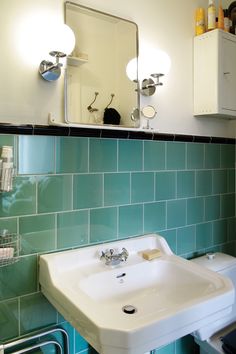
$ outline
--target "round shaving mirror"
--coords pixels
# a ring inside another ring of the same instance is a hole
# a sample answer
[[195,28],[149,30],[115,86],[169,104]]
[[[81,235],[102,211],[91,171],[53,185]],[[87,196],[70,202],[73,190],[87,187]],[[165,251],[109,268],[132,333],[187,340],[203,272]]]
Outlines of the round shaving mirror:
[[142,115],[146,118],[147,118],[147,124],[146,129],[147,129],[151,128],[149,126],[149,120],[154,118],[155,117],[157,112],[156,111],[154,107],[150,105],[146,105],[148,106],[143,107],[141,113],[142,111]]

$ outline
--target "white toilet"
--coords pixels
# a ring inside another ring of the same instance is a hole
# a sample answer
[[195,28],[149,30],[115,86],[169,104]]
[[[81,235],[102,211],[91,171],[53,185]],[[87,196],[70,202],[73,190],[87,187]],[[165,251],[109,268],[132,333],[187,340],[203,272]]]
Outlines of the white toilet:
[[[200,346],[200,354],[216,354],[220,353],[225,354],[222,348],[222,343],[221,338],[228,333],[229,333],[236,328],[236,298],[231,313],[219,320],[205,327],[201,328],[193,333],[195,338],[195,342]],[[216,253],[212,254],[208,254],[191,260],[192,261],[213,271],[219,272],[221,274],[230,278],[233,284],[236,292],[236,258],[222,253]],[[203,340],[208,337],[210,339]]]

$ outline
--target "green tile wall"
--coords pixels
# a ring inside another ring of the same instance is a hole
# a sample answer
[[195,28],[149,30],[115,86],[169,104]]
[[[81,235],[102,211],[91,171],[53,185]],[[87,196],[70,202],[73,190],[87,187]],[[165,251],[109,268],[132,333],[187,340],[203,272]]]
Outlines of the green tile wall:
[[[44,252],[85,246],[90,244],[140,235],[146,233],[155,232],[164,236],[174,252],[186,258],[208,251],[220,250],[236,256],[235,185],[235,145],[173,142],[60,137],[0,135],[0,146],[10,144],[14,146],[14,158],[18,173],[14,181],[13,192],[0,194],[0,229],[7,229],[21,234],[20,261],[10,266],[0,268],[0,342],[12,339],[39,329],[59,325],[68,330],[71,346],[71,353],[96,353],[85,341],[62,317],[41,294],[38,282],[38,255]],[[187,336],[156,350],[156,354],[193,354],[195,345],[191,336]]]

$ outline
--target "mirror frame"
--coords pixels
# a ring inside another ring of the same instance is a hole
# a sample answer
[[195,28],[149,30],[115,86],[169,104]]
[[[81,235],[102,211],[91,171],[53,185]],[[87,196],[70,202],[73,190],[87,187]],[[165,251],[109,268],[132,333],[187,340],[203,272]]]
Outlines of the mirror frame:
[[[139,84],[138,69],[137,65],[137,81],[133,80],[137,86],[133,89],[136,93],[136,99],[137,107],[135,108],[139,113],[138,119],[132,119],[132,112],[130,112],[130,125],[101,124],[80,123],[70,121],[68,117],[68,100],[67,93],[68,95],[67,78],[67,69],[65,69],[64,88],[64,120],[67,124],[72,126],[97,128],[110,129],[124,129],[133,130],[131,129],[139,130],[141,127],[141,118],[140,103]],[[66,9],[66,5],[71,5],[76,6],[85,10],[91,11],[102,15],[111,17],[118,20],[125,21],[134,25],[136,30],[135,38],[135,42],[137,59],[138,64],[139,50],[139,38],[138,25],[134,22],[130,20],[105,12],[86,6],[80,4],[72,1],[66,0],[64,3],[64,23],[67,24]],[[136,125],[138,120],[138,126],[132,126],[132,123]]]

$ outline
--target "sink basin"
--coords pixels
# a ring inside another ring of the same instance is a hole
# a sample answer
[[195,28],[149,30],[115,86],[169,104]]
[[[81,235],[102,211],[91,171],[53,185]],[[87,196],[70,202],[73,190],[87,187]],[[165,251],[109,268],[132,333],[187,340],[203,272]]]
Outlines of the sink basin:
[[[166,344],[198,329],[228,314],[234,301],[234,291],[230,280],[218,274],[173,254],[165,239],[154,234],[72,250],[48,254],[40,256],[40,267],[39,278],[42,292],[55,307],[80,333],[100,354],[141,354]],[[107,265],[100,259],[101,252],[112,248],[118,253],[124,247],[130,252],[127,261],[115,266]],[[144,259],[141,254],[145,250],[156,248],[160,250],[160,256],[150,261]]]

